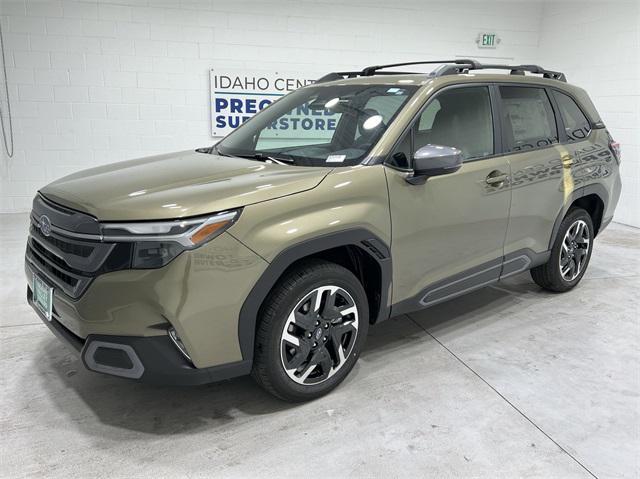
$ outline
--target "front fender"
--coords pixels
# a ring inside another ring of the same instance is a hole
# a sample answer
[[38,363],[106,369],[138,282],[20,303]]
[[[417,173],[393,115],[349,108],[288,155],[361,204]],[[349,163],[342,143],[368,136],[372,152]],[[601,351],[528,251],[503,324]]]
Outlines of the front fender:
[[312,190],[246,207],[239,221],[228,232],[271,264],[257,282],[244,303],[240,314],[238,331],[243,359],[252,359],[256,322],[260,306],[282,273],[295,261],[322,251],[340,246],[351,245],[360,248],[376,260],[380,266],[383,284],[381,290],[384,300],[377,319],[388,314],[388,302],[392,271],[389,249],[391,230],[387,185],[383,166],[378,165],[347,168],[337,168]]

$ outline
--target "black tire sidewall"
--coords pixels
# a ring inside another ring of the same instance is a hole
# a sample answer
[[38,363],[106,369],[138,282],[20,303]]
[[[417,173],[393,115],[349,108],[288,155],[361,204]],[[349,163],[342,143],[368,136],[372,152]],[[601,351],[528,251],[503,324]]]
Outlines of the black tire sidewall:
[[[361,284],[355,276],[347,269],[335,264],[325,263],[311,270],[294,284],[274,307],[270,321],[270,330],[268,335],[267,344],[263,344],[263,357],[266,362],[266,369],[271,384],[284,399],[295,401],[302,401],[315,398],[327,393],[336,387],[349,373],[355,364],[366,340],[369,319],[368,304],[366,294]],[[323,382],[316,385],[301,385],[292,380],[285,372],[281,360],[281,336],[284,325],[292,309],[313,289],[327,285],[334,285],[342,288],[350,294],[357,305],[359,318],[358,330],[355,344],[346,362],[335,375]]]

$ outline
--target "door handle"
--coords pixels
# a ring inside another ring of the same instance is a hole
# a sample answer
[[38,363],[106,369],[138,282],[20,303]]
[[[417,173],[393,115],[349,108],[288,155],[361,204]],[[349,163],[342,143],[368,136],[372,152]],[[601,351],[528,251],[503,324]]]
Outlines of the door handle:
[[492,185],[497,185],[501,183],[503,183],[508,179],[508,175],[500,171],[496,170],[495,170],[488,175],[485,180],[487,184]]

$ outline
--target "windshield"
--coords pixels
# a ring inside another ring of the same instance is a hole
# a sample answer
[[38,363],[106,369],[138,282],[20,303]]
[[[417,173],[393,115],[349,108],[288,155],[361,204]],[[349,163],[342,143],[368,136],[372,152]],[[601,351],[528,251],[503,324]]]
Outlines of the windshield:
[[393,119],[417,88],[413,86],[375,85],[352,84],[348,85],[305,87],[283,97],[256,115],[218,143],[214,149],[221,154],[287,163],[299,166],[351,166],[359,163],[376,143]]

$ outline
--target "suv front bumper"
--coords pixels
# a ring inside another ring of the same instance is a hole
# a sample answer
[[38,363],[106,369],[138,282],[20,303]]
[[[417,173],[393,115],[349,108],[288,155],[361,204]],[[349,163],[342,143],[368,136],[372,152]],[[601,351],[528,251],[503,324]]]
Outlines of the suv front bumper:
[[[243,358],[240,348],[238,323],[241,306],[249,292],[268,264],[226,232],[198,249],[183,252],[163,268],[146,270],[121,270],[96,276],[83,294],[75,300],[58,287],[48,273],[27,257],[25,263],[28,287],[28,301],[32,304],[33,272],[54,286],[51,323],[34,307],[47,326],[80,354],[85,365],[90,370],[147,382],[167,384],[203,384],[250,373],[251,363]],[[168,335],[170,329],[176,330],[188,359]]]
[[164,385],[200,385],[249,374],[251,370],[251,361],[240,361],[207,368],[195,368],[179,351],[167,335],[146,337],[140,336],[124,336],[92,334],[83,339],[72,332],[54,317],[49,321],[32,302],[32,291],[28,287],[27,300],[47,327],[79,356],[87,369],[97,372],[136,380],[146,383]]

